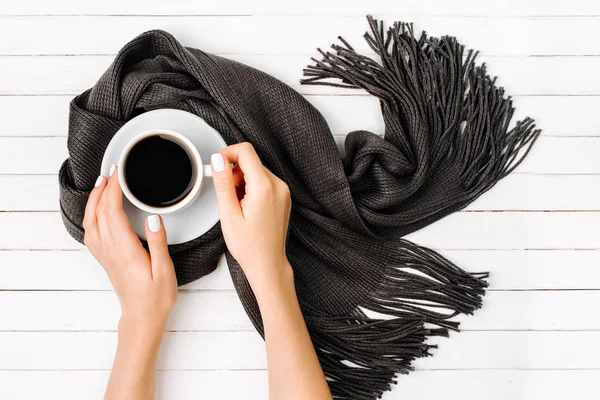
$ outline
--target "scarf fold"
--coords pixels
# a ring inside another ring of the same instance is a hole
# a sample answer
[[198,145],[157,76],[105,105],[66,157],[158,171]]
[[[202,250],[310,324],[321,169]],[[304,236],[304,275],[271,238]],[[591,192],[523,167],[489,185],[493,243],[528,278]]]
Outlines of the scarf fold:
[[[467,273],[436,252],[407,241],[402,237],[466,206],[512,171],[522,160],[540,134],[530,117],[510,126],[514,110],[511,100],[487,73],[485,66],[475,64],[476,53],[468,52],[452,37],[415,37],[411,24],[395,23],[385,31],[383,24],[368,16],[371,32],[364,35],[376,57],[360,55],[343,40],[305,69],[302,83],[362,89],[379,99],[386,129],[382,137],[368,131],[350,131],[345,142],[345,156],[341,158],[329,127],[320,113],[298,93],[278,80],[247,65],[183,46],[165,31],[149,31],[128,42],[93,88],[76,97],[70,105],[68,155],[59,172],[61,213],[69,234],[83,243],[82,219],[87,199],[100,170],[103,154],[112,137],[124,123],[143,112],[163,108],[181,109],[200,116],[221,133],[228,144],[251,141],[265,166],[290,186],[293,206],[286,252],[294,271],[297,293],[309,331],[335,399],[371,400],[379,397],[395,383],[395,375],[409,373],[414,359],[430,355],[429,336],[448,336],[449,330],[458,330],[457,314],[471,314],[482,305],[487,273]],[[259,333],[263,333],[259,309],[251,289],[237,261],[228,253],[218,223],[202,237],[170,248],[180,286],[214,271],[220,254],[225,253],[235,288],[245,309]]]

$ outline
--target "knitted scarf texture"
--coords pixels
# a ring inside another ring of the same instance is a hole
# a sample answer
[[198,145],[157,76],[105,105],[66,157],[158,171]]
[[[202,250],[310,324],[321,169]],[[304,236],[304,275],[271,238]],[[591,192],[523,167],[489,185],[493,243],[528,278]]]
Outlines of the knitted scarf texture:
[[[511,100],[475,59],[476,53],[466,50],[452,37],[415,36],[411,24],[395,23],[386,30],[381,22],[369,17],[370,32],[364,36],[375,56],[360,55],[343,39],[304,70],[303,84],[358,88],[379,99],[386,131],[382,132],[355,131],[348,133],[342,158],[324,117],[296,91],[266,73],[232,60],[185,47],[165,31],[148,31],[124,46],[95,86],[75,98],[70,105],[68,155],[59,172],[61,213],[68,233],[83,243],[82,221],[88,196],[99,173],[104,152],[113,135],[129,120],[146,111],[165,108],[186,110],[199,116],[221,133],[227,144],[251,141],[265,166],[290,186],[293,204],[286,252],[294,271],[296,289],[307,326],[335,399],[371,400],[379,397],[395,383],[395,375],[409,373],[413,360],[430,355],[429,336],[445,336],[458,329],[457,314],[471,314],[482,305],[487,273],[468,273],[437,252],[406,240],[402,237],[463,208],[504,178],[521,162],[540,133],[530,118],[510,124],[514,111]],[[251,289],[237,261],[229,254],[218,223],[204,235],[184,244],[169,246],[180,286],[211,273],[224,252],[236,290],[255,328],[263,334],[260,312]]]

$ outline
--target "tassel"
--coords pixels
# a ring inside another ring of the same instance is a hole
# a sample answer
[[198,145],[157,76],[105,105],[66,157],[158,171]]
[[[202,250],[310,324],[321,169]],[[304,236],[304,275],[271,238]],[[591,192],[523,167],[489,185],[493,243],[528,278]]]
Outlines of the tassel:
[[[408,161],[406,166],[395,166],[405,175],[419,176],[412,187],[407,183],[406,198],[422,189],[423,179],[443,181],[448,194],[446,203],[432,205],[432,212],[397,229],[391,215],[385,223],[379,219],[373,233],[394,239],[381,247],[382,259],[371,262],[386,265],[383,275],[369,294],[347,317],[334,317],[303,309],[311,335],[335,399],[370,400],[381,397],[395,382],[395,375],[409,373],[416,358],[429,356],[433,346],[427,343],[429,336],[449,336],[449,331],[458,331],[459,323],[453,319],[460,314],[470,315],[480,308],[487,284],[488,273],[468,273],[434,251],[395,237],[394,231],[404,235],[467,205],[515,169],[528,153],[541,132],[529,117],[509,128],[514,112],[512,101],[487,73],[486,65],[475,65],[477,52],[468,51],[452,37],[432,38],[424,32],[416,40],[412,24],[396,22],[386,32],[382,23],[368,16],[371,31],[363,36],[380,61],[358,54],[352,46],[340,37],[341,44],[332,45],[333,52],[318,50],[322,57],[304,70],[303,84],[362,89],[379,98],[386,127],[385,141],[397,148]],[[373,134],[358,130],[347,135],[345,164],[347,171],[354,172],[352,161],[360,156],[360,145]],[[414,147],[420,142],[428,150],[416,160]],[[389,230],[381,229],[381,224],[389,224]]]
[[384,275],[368,300],[353,312],[352,316],[334,317],[303,308],[306,322],[333,395],[335,399],[370,400],[380,397],[396,383],[395,374],[407,374],[413,370],[412,363],[416,358],[431,356],[430,350],[438,347],[427,343],[427,339],[434,336],[449,337],[449,330],[458,331],[459,323],[451,319],[460,314],[472,314],[481,307],[489,273],[467,273],[435,251],[404,240],[399,245],[397,257],[387,268]]
[[[383,110],[393,114],[393,119],[398,120],[403,131],[420,138],[424,136],[434,144],[429,169],[446,167],[456,169],[462,191],[460,202],[463,208],[515,169],[528,153],[541,132],[529,116],[508,130],[514,111],[511,97],[505,97],[504,89],[495,85],[496,79],[489,76],[485,65],[475,66],[476,52],[469,50],[463,61],[464,47],[453,37],[433,38],[423,32],[418,40],[414,37],[413,24],[396,22],[385,33],[383,23],[367,16],[372,33],[365,33],[364,38],[381,61],[359,54],[342,37],[338,38],[342,44],[331,45],[336,54],[318,49],[323,59],[310,58],[315,63],[303,70],[305,78],[301,80],[301,84],[363,89],[380,99]],[[385,138],[410,155],[410,140],[400,135]],[[386,120],[386,124],[397,122]]]

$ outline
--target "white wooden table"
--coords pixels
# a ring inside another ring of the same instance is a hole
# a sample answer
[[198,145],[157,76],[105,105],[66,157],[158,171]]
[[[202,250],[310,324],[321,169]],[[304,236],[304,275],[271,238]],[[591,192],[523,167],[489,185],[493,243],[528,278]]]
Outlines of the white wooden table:
[[[64,230],[58,210],[57,170],[66,156],[68,104],[74,95],[93,85],[121,46],[138,34],[153,27],[168,30],[187,45],[230,57],[269,72],[296,88],[325,115],[339,141],[350,130],[362,128],[381,133],[383,126],[376,100],[359,92],[297,85],[299,76],[317,46],[328,47],[340,33],[358,48],[366,48],[360,37],[367,27],[364,15],[369,12],[388,21],[411,20],[432,34],[453,34],[469,46],[480,49],[490,69],[514,96],[519,116],[532,115],[545,130],[525,164],[472,206],[410,236],[415,241],[437,249],[471,271],[491,270],[491,287],[481,312],[463,321],[464,332],[443,340],[435,357],[417,361],[417,371],[405,378],[385,399],[533,399],[596,398],[600,389],[600,78],[600,2],[592,0],[523,0],[345,1],[305,0],[301,2],[228,0],[106,0],[91,2],[75,1],[20,0],[0,2],[0,340],[0,399],[101,399],[115,349],[119,305],[100,266]],[[169,326],[159,363],[159,394],[161,399],[267,399],[264,346],[248,320],[234,292],[227,270],[222,265],[215,274],[183,288]]]

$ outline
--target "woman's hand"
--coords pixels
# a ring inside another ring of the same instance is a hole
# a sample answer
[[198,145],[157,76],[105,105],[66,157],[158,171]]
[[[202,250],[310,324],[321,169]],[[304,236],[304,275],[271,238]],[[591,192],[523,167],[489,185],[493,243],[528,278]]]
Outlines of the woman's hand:
[[[223,234],[229,250],[233,256],[240,264],[257,296],[279,284],[283,281],[288,282],[293,279],[292,271],[286,256],[286,239],[291,208],[290,192],[288,186],[263,166],[252,145],[248,143],[240,143],[226,148],[212,156],[213,179],[219,202],[219,212]],[[231,163],[238,163],[232,170]]]
[[131,325],[162,334],[170,312],[176,301],[177,295],[177,285],[173,263],[168,252],[166,233],[160,217],[155,215],[148,218],[146,224],[146,232],[150,254],[143,247],[140,241],[132,229],[127,216],[123,210],[122,193],[117,174],[113,168],[109,179],[100,176],[95,187],[90,194],[85,213],[83,224],[85,231],[84,241],[89,250],[104,268],[113,285],[120,302],[122,311],[121,324]]
[[177,285],[173,263],[168,252],[166,233],[160,217],[156,215],[150,216],[146,222],[146,232],[150,254],[142,247],[140,241],[132,229],[127,216],[123,209],[121,188],[113,165],[109,180],[100,176],[89,197],[83,223],[85,231],[84,241],[89,250],[105,269],[112,283],[121,305],[122,313],[118,331],[118,343],[116,355],[105,396],[105,400],[127,399],[153,399],[155,395],[155,372],[158,353],[168,318],[177,298]]
[[[329,389],[303,318],[296,294],[292,270],[286,255],[286,239],[291,208],[290,192],[286,184],[264,167],[253,147],[248,142],[227,147],[220,152],[212,155],[213,181],[217,192],[222,231],[229,251],[241,265],[256,297],[260,309],[266,341],[270,400],[301,400],[305,399],[322,400],[332,400]],[[231,168],[231,163],[237,163],[236,169]]]

